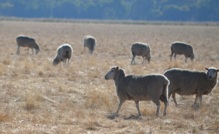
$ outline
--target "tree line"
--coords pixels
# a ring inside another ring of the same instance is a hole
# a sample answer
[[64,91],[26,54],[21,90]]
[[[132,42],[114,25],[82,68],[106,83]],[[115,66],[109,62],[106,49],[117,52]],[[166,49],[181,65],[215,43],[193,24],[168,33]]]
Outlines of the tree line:
[[88,19],[111,20],[134,20],[157,21],[219,21],[219,0],[0,0],[0,16],[9,17],[37,18],[55,18]]

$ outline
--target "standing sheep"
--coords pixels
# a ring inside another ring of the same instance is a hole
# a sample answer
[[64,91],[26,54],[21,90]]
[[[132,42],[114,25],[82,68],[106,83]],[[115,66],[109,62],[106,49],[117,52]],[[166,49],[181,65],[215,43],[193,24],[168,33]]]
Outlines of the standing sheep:
[[171,51],[170,60],[172,60],[172,57],[174,53],[174,57],[175,59],[177,54],[180,55],[184,55],[185,57],[185,62],[187,62],[187,58],[190,58],[193,62],[193,60],[195,57],[192,46],[182,42],[175,42],[171,44]]
[[38,54],[40,50],[39,46],[36,42],[34,38],[33,40],[33,38],[22,35],[20,37],[19,35],[16,39],[17,45],[17,54],[20,54],[20,47],[28,47],[28,55],[29,53],[29,48],[31,48],[32,50],[32,54],[34,54],[34,50],[33,49],[35,49],[35,54]]
[[89,50],[89,53],[92,54],[95,49],[96,44],[96,40],[95,37],[88,35],[84,37],[84,50],[85,52],[85,48],[86,46]]
[[217,82],[217,73],[219,70],[213,67],[209,67],[211,68],[204,68],[208,71],[206,73],[204,72],[193,71],[181,69],[172,69],[168,70],[163,74],[170,80],[169,91],[169,98],[172,94],[172,97],[176,106],[178,105],[176,101],[175,95],[176,93],[180,95],[196,95],[194,106],[196,106],[197,99],[199,98],[200,104],[201,107],[202,97],[202,95],[208,95],[212,90],[215,86]]
[[150,51],[150,46],[144,43],[140,42],[136,42],[132,44],[131,48],[131,52],[133,57],[132,58],[131,64],[135,64],[135,57],[138,56],[142,56],[143,58],[143,62],[142,62],[143,64],[146,60],[150,63],[151,56]]
[[53,65],[56,65],[60,63],[61,62],[63,62],[65,65],[67,60],[69,64],[69,62],[70,62],[73,51],[73,50],[70,44],[64,44],[60,46],[57,48],[57,53],[53,61]]
[[163,116],[164,115],[165,117],[168,103],[168,86],[169,82],[167,78],[163,75],[160,74],[154,75],[137,76],[131,75],[126,76],[124,71],[123,69],[119,69],[119,67],[112,67],[110,71],[105,75],[105,80],[113,79],[116,87],[117,94],[119,98],[119,103],[116,113],[115,111],[115,115],[118,115],[120,109],[123,103],[127,100],[131,100],[135,101],[136,107],[138,112],[138,116],[141,116],[141,113],[139,109],[139,101],[146,101],[151,100],[155,103],[157,107],[156,113],[157,117],[159,115],[160,105],[160,100],[165,104]]

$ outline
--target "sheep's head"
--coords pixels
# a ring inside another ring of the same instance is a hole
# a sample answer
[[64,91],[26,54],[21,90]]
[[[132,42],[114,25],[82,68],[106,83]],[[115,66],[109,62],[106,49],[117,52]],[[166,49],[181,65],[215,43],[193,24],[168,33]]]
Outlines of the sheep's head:
[[195,56],[193,53],[191,56],[190,55],[192,62],[194,60]]
[[53,65],[55,65],[59,64],[60,60],[58,57],[55,57],[53,61]]
[[38,54],[40,50],[40,48],[36,49],[35,50],[35,54]]
[[210,68],[205,68],[207,71],[207,77],[210,81],[211,80],[217,77],[217,73],[219,70],[219,69],[217,69],[213,67],[208,67]]
[[109,72],[105,75],[105,80],[114,79],[116,73],[119,69],[118,65],[117,67],[112,67]]

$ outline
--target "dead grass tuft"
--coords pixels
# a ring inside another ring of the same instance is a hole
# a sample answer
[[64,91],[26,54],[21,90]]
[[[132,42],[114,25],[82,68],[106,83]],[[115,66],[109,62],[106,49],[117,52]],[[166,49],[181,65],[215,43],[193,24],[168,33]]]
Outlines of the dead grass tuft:
[[42,70],[40,71],[39,71],[38,75],[41,77],[43,77],[44,74]]
[[40,108],[39,107],[39,101],[42,100],[42,97],[39,96],[39,93],[35,92],[32,92],[28,91],[25,96],[26,97],[25,100],[25,104],[24,108],[29,111],[36,109]]
[[6,122],[11,121],[11,117],[9,115],[1,114],[0,115],[0,122]]
[[1,64],[0,65],[0,76],[4,75],[6,71],[6,69],[5,65]]
[[27,97],[26,100],[26,102],[25,109],[29,111],[36,109],[38,106],[38,105],[35,99],[31,97]]
[[1,62],[5,65],[10,65],[11,63],[10,59],[5,59]]
[[219,120],[218,120],[214,122],[213,122],[211,126],[210,125],[210,129],[214,130],[215,133],[219,133]]
[[155,107],[151,108],[147,107],[149,108],[145,108],[142,110],[141,111],[142,116],[155,116],[156,110],[156,108]]
[[90,91],[85,102],[85,106],[88,108],[95,109],[103,107],[105,107],[109,110],[111,111],[111,106],[110,101],[105,93],[101,92],[97,90],[95,90],[91,92]]

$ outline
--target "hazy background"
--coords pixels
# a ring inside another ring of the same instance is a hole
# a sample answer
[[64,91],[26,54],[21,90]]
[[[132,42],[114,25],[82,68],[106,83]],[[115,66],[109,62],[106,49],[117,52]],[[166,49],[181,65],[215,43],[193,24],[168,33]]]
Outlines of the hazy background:
[[54,18],[77,19],[87,19],[110,20],[133,20],[156,21],[189,21],[193,22],[214,21],[219,21],[219,0],[0,0],[0,17],[11,17],[34,18]]

